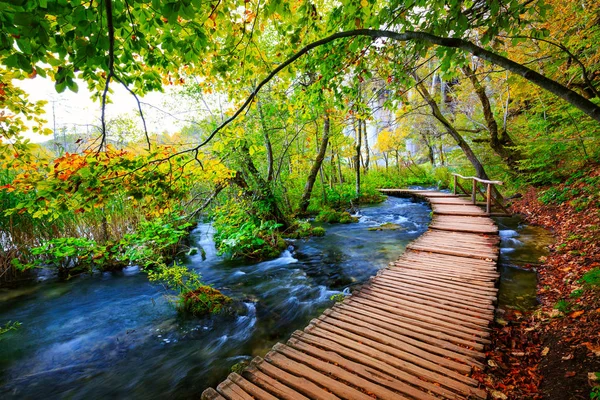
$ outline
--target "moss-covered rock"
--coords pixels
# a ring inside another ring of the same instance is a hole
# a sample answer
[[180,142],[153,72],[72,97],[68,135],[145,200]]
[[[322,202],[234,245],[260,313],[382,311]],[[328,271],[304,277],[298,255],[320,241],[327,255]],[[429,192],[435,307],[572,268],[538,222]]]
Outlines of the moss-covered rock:
[[233,301],[230,297],[223,295],[220,291],[209,286],[201,286],[198,288],[188,292],[182,293],[179,309],[180,311],[197,316],[201,316],[209,314],[216,314],[221,312],[232,305]]
[[343,211],[338,211],[331,209],[324,209],[316,216],[316,221],[320,222],[335,223],[341,223],[345,224],[350,223],[357,222],[358,218],[351,216],[350,213]]
[[370,231],[376,231],[391,230],[393,230],[391,231],[404,229],[403,227],[397,224],[391,223],[385,223],[381,225],[376,227],[371,227],[367,229]]

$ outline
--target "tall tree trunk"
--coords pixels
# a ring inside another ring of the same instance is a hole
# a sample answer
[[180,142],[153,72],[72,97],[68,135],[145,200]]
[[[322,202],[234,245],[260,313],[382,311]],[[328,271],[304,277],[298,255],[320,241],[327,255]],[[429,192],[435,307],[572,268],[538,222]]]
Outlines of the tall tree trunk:
[[400,168],[399,157],[399,152],[396,148],[395,152],[395,156],[396,166],[399,172]]
[[465,65],[462,69],[464,74],[469,78],[482,105],[484,118],[486,122],[490,136],[489,144],[492,149],[506,164],[513,172],[518,172],[518,161],[523,158],[514,148],[515,144],[512,139],[506,131],[505,126],[500,130],[493,114],[489,99],[486,93],[485,88],[477,78],[474,72],[469,65]]
[[438,148],[439,153],[440,157],[440,165],[443,166],[446,164],[444,151],[443,148],[443,144],[440,144]]
[[[243,166],[244,171],[248,178],[243,180],[240,176],[236,182],[244,191],[247,196],[251,197],[253,202],[258,202],[262,203],[260,219],[271,219],[281,224],[284,229],[291,225],[287,217],[280,207],[271,186],[272,183],[267,181],[261,176],[250,155],[248,147],[245,145],[238,148]],[[247,181],[251,182],[249,185]]]
[[360,197],[361,181],[360,182],[361,176],[360,170],[361,148],[361,136],[362,138],[361,125],[360,120],[357,120],[358,124],[358,128],[355,123],[354,125],[356,136],[355,148],[354,163],[355,171],[356,197],[357,201]]
[[[444,126],[446,130],[454,139],[474,168],[478,177],[481,179],[490,180],[483,166],[469,145],[449,121],[444,117],[435,101],[430,95],[419,76],[415,73],[412,73],[417,83],[417,90],[430,107],[432,111],[433,116]],[[502,197],[494,186],[495,194],[500,198]]]
[[270,140],[268,131],[263,111],[262,106],[260,101],[258,101],[257,106],[261,123],[267,156],[267,182],[271,182],[273,180],[274,172],[274,161],[272,145]]
[[333,146],[330,146],[331,154],[331,161],[330,159],[331,167],[331,173],[330,188],[333,188],[335,183],[336,183],[336,169],[335,154]]
[[432,167],[435,167],[435,158],[433,150],[433,146],[431,143],[430,139],[427,134],[427,131],[418,131],[421,136],[426,147],[427,147],[427,151],[429,162],[431,163]]
[[318,174],[325,156],[329,140],[330,124],[329,114],[326,111],[324,118],[323,132],[319,149],[319,151],[309,173],[300,202],[298,211],[301,215],[306,213],[309,205],[312,192],[317,175]]
[[368,173],[369,169],[370,157],[370,150],[369,146],[368,139],[367,125],[366,120],[363,120],[364,143],[365,150],[364,171],[366,173]]

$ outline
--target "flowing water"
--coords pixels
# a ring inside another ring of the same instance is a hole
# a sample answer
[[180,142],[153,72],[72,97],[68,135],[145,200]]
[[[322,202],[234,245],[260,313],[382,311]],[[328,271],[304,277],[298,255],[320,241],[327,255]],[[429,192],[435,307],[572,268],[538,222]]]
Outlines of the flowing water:
[[521,218],[516,216],[510,217],[495,218],[499,228],[499,234],[501,239],[500,246],[499,271],[501,275],[498,296],[498,308],[505,307],[522,310],[529,310],[534,308],[538,303],[536,296],[537,274],[535,268],[540,262],[540,257],[548,255],[548,245],[552,244],[554,240],[550,232],[540,227],[524,224]]
[[[227,261],[216,255],[210,225],[201,224],[192,232],[192,239],[206,250],[206,260],[199,255],[186,259],[187,265],[202,274],[203,280],[246,304],[243,314],[199,319],[179,317],[159,285],[152,285],[136,267],[129,267],[121,272],[74,279],[67,282],[48,280],[42,283],[0,292],[0,325],[10,321],[22,322],[21,329],[0,336],[0,394],[2,398],[37,399],[41,398],[102,399],[111,397],[132,399],[175,398],[197,398],[204,388],[215,385],[227,375],[232,365],[265,353],[276,341],[285,341],[294,330],[301,328],[333,303],[329,297],[363,282],[402,253],[406,245],[427,230],[430,209],[423,203],[399,198],[389,198],[382,204],[362,209],[360,222],[347,225],[325,225],[327,232],[324,237],[296,241],[277,259],[255,264]],[[401,229],[377,231],[367,229],[385,223],[399,224]]]

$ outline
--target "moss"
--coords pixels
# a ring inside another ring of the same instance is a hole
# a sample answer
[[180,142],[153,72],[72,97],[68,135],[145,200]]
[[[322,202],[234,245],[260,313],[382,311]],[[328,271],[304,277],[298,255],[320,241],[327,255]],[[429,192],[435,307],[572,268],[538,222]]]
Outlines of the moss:
[[216,314],[222,312],[228,306],[232,304],[232,300],[230,297],[223,295],[220,291],[209,286],[200,286],[199,288],[182,294],[182,298],[179,309],[182,312],[188,313],[197,316],[201,316],[209,314]]
[[325,229],[321,227],[314,227],[312,230],[313,237],[314,236],[324,236],[325,234]]
[[368,228],[369,231],[375,231],[392,230],[396,230],[403,229],[400,225],[392,223],[385,223],[381,225],[380,226]]
[[316,216],[316,221],[320,222],[335,223],[341,223],[345,224],[350,223],[357,222],[358,218],[352,216],[347,212],[342,212],[331,209],[324,209]]

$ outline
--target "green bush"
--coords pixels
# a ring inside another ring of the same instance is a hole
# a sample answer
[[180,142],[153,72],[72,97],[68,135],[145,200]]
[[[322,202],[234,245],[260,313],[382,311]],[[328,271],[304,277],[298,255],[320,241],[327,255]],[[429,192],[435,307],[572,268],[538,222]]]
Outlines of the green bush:
[[192,226],[181,218],[172,216],[159,218],[148,221],[141,222],[136,232],[132,234],[127,234],[120,242],[120,246],[125,249],[125,257],[130,263],[139,265],[145,269],[153,268],[154,266],[170,262],[176,255],[181,245],[182,241],[188,234],[188,228]]
[[163,283],[168,289],[175,290],[178,294],[177,309],[181,312],[199,316],[218,313],[224,310],[224,307],[232,303],[232,299],[224,295],[218,290],[203,284],[200,275],[184,266],[175,262],[171,265],[164,264],[156,266],[153,270],[147,271],[150,281]]
[[22,264],[16,259],[13,260],[13,265],[20,269],[39,268],[49,268],[56,269],[60,277],[65,278],[79,273],[92,272],[96,269],[103,271],[121,268],[126,265],[125,259],[120,251],[120,246],[117,244],[109,243],[105,245],[99,245],[93,240],[84,238],[64,237],[54,239],[44,242],[39,246],[31,248],[31,255],[35,257],[33,262],[26,264]]
[[282,225],[273,221],[262,221],[254,215],[251,208],[244,203],[240,202],[229,201],[223,206],[216,208],[213,214],[213,226],[216,231],[214,237],[216,246],[219,254],[232,258],[242,258],[258,260],[276,257],[287,246],[278,230]]

